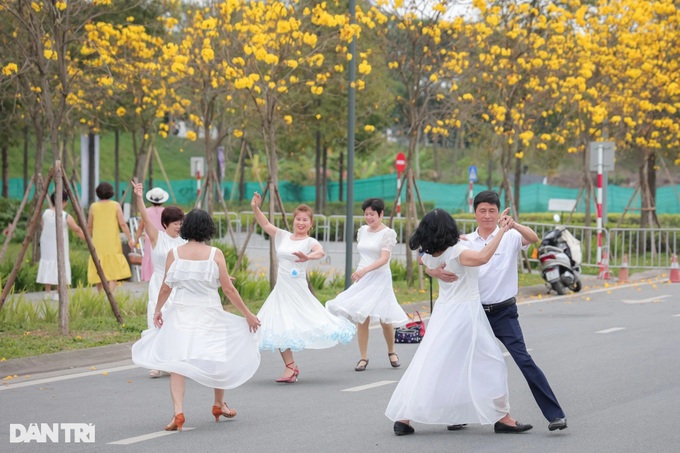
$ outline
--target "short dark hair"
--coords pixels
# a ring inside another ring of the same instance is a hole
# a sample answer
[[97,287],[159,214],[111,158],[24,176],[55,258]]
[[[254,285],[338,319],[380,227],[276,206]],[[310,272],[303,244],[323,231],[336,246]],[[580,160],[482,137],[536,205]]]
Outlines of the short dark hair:
[[369,207],[380,215],[384,212],[384,201],[379,198],[369,198],[364,201],[362,205],[362,211],[364,211]]
[[[62,202],[68,202],[69,200],[68,192],[65,190],[63,190],[62,193]],[[55,191],[50,195],[50,199],[52,203],[52,205],[55,205],[56,191]]]
[[419,224],[416,230],[411,236],[409,240],[409,247],[413,250],[419,249],[423,252],[431,255],[436,253],[441,252],[454,245],[459,241],[460,234],[454,219],[444,210],[437,208],[425,215]]
[[180,232],[180,236],[187,241],[192,240],[200,242],[206,242],[210,240],[216,232],[216,229],[213,221],[209,214],[205,210],[194,208],[184,217]]
[[183,211],[179,207],[173,206],[168,206],[163,209],[161,216],[161,224],[165,229],[171,223],[178,221],[182,221],[185,216]]
[[96,194],[99,199],[106,200],[111,199],[114,195],[114,191],[113,187],[110,183],[106,182],[102,182],[97,186],[96,190]]
[[484,203],[495,204],[500,211],[500,198],[497,192],[486,190],[477,194],[474,199],[473,204],[473,208],[475,212],[478,205]]

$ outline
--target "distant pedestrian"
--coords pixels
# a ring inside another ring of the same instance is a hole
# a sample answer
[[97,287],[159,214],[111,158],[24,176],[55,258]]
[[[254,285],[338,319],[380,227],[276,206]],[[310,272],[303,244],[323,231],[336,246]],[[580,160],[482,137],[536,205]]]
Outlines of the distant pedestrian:
[[394,349],[394,327],[406,324],[409,318],[399,304],[394,293],[390,264],[391,252],[396,243],[396,232],[382,223],[384,211],[384,200],[377,198],[369,198],[362,203],[366,225],[359,228],[357,235],[357,249],[360,255],[360,260],[356,270],[351,276],[353,284],[334,299],[327,302],[325,307],[333,314],[345,317],[357,324],[357,336],[361,356],[354,371],[364,371],[369,363],[367,351],[369,334],[369,326],[372,319],[380,321],[388,351],[388,356],[391,366],[396,368],[400,366],[399,358]]
[[[36,282],[45,285],[46,297],[52,299],[56,300],[58,296],[51,294],[52,285],[58,285],[58,269],[56,223],[55,192],[50,195],[52,206],[44,211],[42,218],[42,231],[40,239],[41,257],[39,264]],[[62,191],[62,213],[63,219],[62,223],[64,242],[65,277],[67,286],[72,284],[72,277],[70,261],[68,228],[70,228],[78,237],[84,240],[84,235],[82,230],[76,223],[72,216],[63,210],[69,201],[68,192]]]
[[277,282],[259,312],[258,317],[261,321],[260,350],[279,350],[285,366],[283,375],[275,382],[292,383],[297,381],[299,370],[293,356],[293,352],[305,349],[322,349],[329,348],[339,343],[349,343],[355,334],[356,327],[345,318],[334,316],[324,308],[311,292],[308,286],[306,277],[308,261],[321,259],[325,254],[321,245],[316,239],[309,237],[309,233],[313,225],[313,216],[311,208],[305,205],[298,206],[293,213],[293,233],[278,228],[271,223],[260,210],[261,196],[255,191],[251,204],[256,221],[275,243],[278,265]]
[[[120,230],[124,231],[130,250],[134,250],[134,241],[123,215],[122,209],[119,203],[111,199],[114,194],[112,184],[103,181],[96,187],[96,193],[100,201],[91,204],[88,215],[88,230],[92,238],[96,252],[104,272],[110,291],[114,290],[117,281],[131,278],[131,271],[127,260],[122,251],[122,245],[120,239]],[[88,283],[96,285],[97,289],[101,291],[102,283],[91,256],[88,267]]]
[[[152,249],[147,231],[147,225],[152,224],[157,231],[164,231],[165,227],[162,224],[161,218],[164,208],[162,205],[168,200],[169,194],[164,190],[158,187],[156,187],[146,192],[146,199],[153,205],[145,210],[148,215],[148,219],[141,218],[139,222],[135,237],[135,244],[138,244],[143,235],[143,254],[141,268],[141,281],[150,281],[154,273],[154,266],[152,262]],[[140,198],[137,205],[143,205],[144,201]]]

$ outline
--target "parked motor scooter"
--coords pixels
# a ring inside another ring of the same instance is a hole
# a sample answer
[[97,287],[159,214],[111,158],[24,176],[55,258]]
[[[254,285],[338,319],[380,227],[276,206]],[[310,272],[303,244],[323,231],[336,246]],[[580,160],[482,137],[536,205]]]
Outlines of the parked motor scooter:
[[540,270],[548,288],[554,290],[560,295],[566,294],[568,288],[576,293],[582,289],[581,276],[581,255],[580,242],[563,226],[558,226],[544,235],[539,248],[539,258]]

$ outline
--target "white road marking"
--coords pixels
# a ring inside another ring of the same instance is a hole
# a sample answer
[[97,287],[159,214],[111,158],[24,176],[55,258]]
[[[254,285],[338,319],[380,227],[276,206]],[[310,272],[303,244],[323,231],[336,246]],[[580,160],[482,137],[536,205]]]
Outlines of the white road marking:
[[361,386],[354,387],[342,390],[342,391],[347,392],[356,392],[365,390],[391,384],[396,382],[398,381],[379,381],[377,382]]
[[680,314],[675,314],[677,315],[672,315],[675,317],[680,317]]
[[[0,391],[36,385],[45,384],[66,380],[102,374],[103,373],[108,373],[127,370],[135,368],[139,368],[135,365],[127,365],[112,368],[108,368],[95,370],[73,374],[48,378],[40,379],[32,381],[21,382],[3,382],[0,385]],[[14,378],[17,381],[21,378]]]
[[660,296],[656,296],[645,299],[623,299],[622,302],[628,304],[643,304],[647,303],[660,302],[664,299],[668,297],[671,297],[671,295],[658,295]]
[[599,333],[604,334],[610,333],[622,330],[625,330],[625,327],[613,327],[615,328],[611,328],[595,332],[595,333]]
[[[161,437],[174,434],[179,433],[179,431],[160,431],[152,433],[134,437],[121,440],[113,442],[109,442],[108,445],[128,445]],[[196,428],[183,427],[183,431],[188,431]]]

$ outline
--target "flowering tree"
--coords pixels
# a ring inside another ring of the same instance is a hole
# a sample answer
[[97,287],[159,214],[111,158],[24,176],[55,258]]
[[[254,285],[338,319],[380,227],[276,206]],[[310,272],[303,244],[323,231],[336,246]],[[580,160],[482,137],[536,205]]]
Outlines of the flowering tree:
[[[55,164],[55,192],[56,226],[57,231],[62,231],[62,195],[63,183],[61,169],[58,164],[63,148],[63,138],[60,129],[65,122],[71,107],[67,99],[73,95],[73,82],[82,74],[71,65],[73,57],[73,43],[79,39],[79,34],[86,23],[93,20],[104,11],[103,7],[110,4],[110,0],[76,1],[67,2],[61,1],[52,2],[36,1],[30,3],[23,1],[0,1],[0,10],[9,20],[15,28],[13,33],[24,38],[16,41],[15,56],[17,61],[5,64],[2,74],[9,75],[26,73],[26,87],[36,96],[32,99],[23,98],[28,102],[33,101],[37,104],[44,119]],[[57,240],[61,330],[63,334],[68,334],[68,295],[66,290],[63,235],[57,234]],[[121,323],[122,319],[111,294],[107,292],[115,314]],[[33,223],[37,222],[37,215],[34,214]],[[17,261],[21,262],[24,256],[19,256]],[[36,206],[35,213],[39,212],[40,206]],[[40,205],[44,198],[39,197]],[[25,246],[20,254],[25,253]],[[88,241],[92,252],[92,244]]]
[[[399,126],[408,140],[405,177],[406,199],[406,237],[410,236],[417,219],[414,191],[415,176],[413,169],[417,146],[422,133],[448,135],[449,129],[460,126],[454,114],[457,104],[457,97],[450,95],[458,90],[456,80],[468,63],[468,53],[460,48],[457,39],[462,29],[462,19],[447,19],[449,5],[444,1],[434,4],[421,0],[380,2],[381,10],[373,9],[378,21],[390,18],[383,37],[382,47],[393,77],[400,82],[400,92],[396,99],[401,118]],[[413,283],[412,253],[407,248],[407,281]]]

